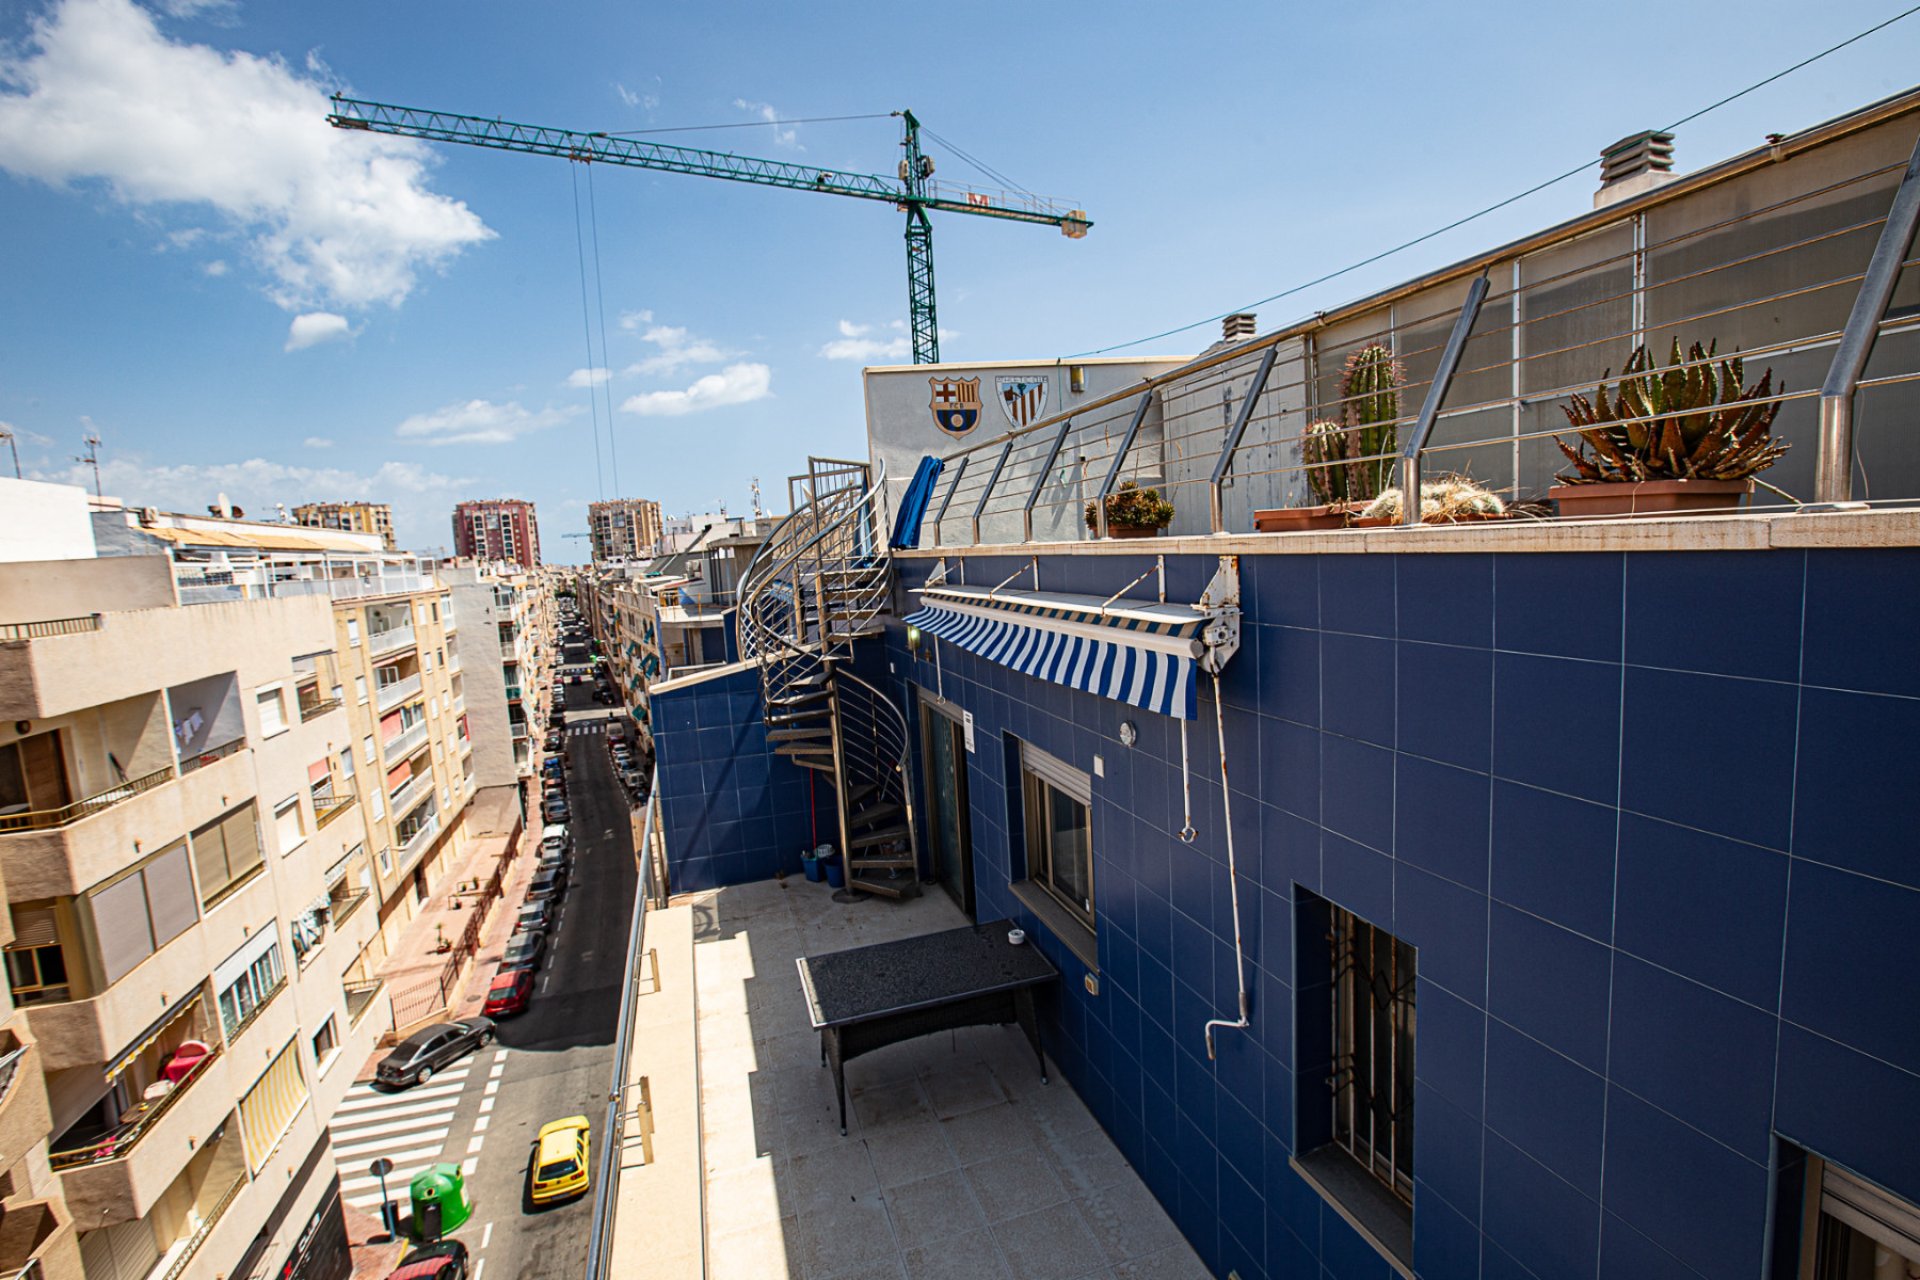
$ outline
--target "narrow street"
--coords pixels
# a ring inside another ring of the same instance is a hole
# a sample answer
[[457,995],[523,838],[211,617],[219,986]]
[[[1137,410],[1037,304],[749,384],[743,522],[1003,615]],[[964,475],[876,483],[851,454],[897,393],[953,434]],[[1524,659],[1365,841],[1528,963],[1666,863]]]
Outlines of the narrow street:
[[[629,809],[608,755],[605,720],[584,718],[568,725],[563,737],[575,844],[569,888],[560,903],[529,1011],[500,1021],[497,1042],[421,1087],[390,1094],[357,1085],[335,1126],[335,1140],[352,1154],[341,1162],[351,1198],[377,1213],[378,1185],[364,1174],[369,1161],[384,1154],[399,1166],[387,1181],[391,1195],[405,1203],[407,1175],[440,1160],[462,1164],[476,1212],[455,1234],[472,1250],[475,1278],[577,1278],[584,1268],[593,1194],[554,1207],[535,1209],[529,1198],[529,1155],[541,1124],[578,1113],[591,1118],[593,1153],[599,1153],[636,873],[632,859]],[[589,682],[566,686],[569,712],[601,713]],[[585,661],[585,650],[570,645],[567,661]]]

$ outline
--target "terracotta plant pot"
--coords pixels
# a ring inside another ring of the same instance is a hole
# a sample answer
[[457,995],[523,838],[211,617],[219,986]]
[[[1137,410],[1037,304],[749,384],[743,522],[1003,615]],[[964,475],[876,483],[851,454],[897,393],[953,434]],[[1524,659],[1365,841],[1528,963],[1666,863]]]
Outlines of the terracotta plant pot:
[[1342,502],[1308,507],[1257,510],[1254,514],[1255,529],[1259,532],[1286,532],[1308,530],[1340,529],[1347,526],[1350,507]]
[[1556,503],[1561,517],[1577,518],[1594,516],[1729,513],[1738,508],[1741,498],[1753,491],[1752,479],[1735,480],[1670,480],[1623,483],[1598,483],[1552,486],[1547,495]]
[[1138,525],[1120,525],[1108,524],[1108,536],[1115,539],[1156,537],[1162,532],[1159,526]]

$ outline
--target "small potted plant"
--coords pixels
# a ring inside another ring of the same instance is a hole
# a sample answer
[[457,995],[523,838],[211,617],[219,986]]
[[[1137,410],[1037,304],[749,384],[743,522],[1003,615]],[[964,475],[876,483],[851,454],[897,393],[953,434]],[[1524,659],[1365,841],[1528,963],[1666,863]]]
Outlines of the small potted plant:
[[[1135,481],[1123,481],[1105,500],[1107,530],[1110,537],[1118,538],[1156,537],[1171,521],[1175,513],[1173,504],[1162,497],[1157,488],[1141,489]],[[1085,521],[1089,530],[1098,530],[1097,502],[1089,500],[1085,508]]]
[[[1446,475],[1421,485],[1421,523],[1458,523],[1505,518],[1509,513],[1499,496],[1463,475]],[[1362,510],[1354,521],[1356,526],[1383,526],[1399,524],[1403,519],[1402,493],[1399,487],[1387,488]]]
[[1616,392],[1610,396],[1605,373],[1592,399],[1577,394],[1562,408],[1580,440],[1576,449],[1556,435],[1555,442],[1574,466],[1549,492],[1563,516],[1637,515],[1734,509],[1754,487],[1754,474],[1776,463],[1789,446],[1772,438],[1770,429],[1779,408],[1770,367],[1750,389],[1744,384],[1744,362],[1737,356],[1715,363],[1716,345],[1694,343],[1684,359],[1676,336],[1666,369],[1657,368],[1645,344],[1636,348],[1623,369]]
[[1385,346],[1372,342],[1347,358],[1341,381],[1342,419],[1311,422],[1302,438],[1302,457],[1310,490],[1319,503],[1308,507],[1259,510],[1254,514],[1257,531],[1270,532],[1344,527],[1352,514],[1377,497],[1391,481],[1396,460],[1399,391],[1405,372]]

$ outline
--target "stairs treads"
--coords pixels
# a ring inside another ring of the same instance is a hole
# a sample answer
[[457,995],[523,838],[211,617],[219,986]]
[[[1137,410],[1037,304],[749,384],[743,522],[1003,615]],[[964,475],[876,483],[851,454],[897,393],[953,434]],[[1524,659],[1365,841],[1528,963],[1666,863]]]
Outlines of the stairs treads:
[[831,726],[827,724],[770,730],[766,735],[768,741],[780,743],[797,743],[807,741],[831,740],[832,732]]
[[764,717],[764,722],[769,725],[793,724],[829,715],[831,708],[824,706],[816,706],[792,711],[770,713]]
[[910,830],[903,824],[855,835],[849,840],[850,846],[855,849],[870,848],[904,838]]
[[782,696],[771,700],[770,705],[782,707],[795,707],[823,701],[830,696],[829,690],[819,689],[812,692]]
[[901,806],[889,803],[882,803],[852,812],[850,803],[849,823],[850,827],[866,827],[886,819],[890,819],[902,814]]
[[791,758],[797,766],[815,770],[830,774],[836,772],[831,757],[800,756],[796,755]]
[[874,869],[894,869],[905,870],[917,868],[916,859],[909,855],[882,857],[863,856],[857,852],[848,864],[855,874]]
[[895,881],[880,879],[871,879],[849,876],[847,885],[851,888],[892,898],[901,899],[911,896],[919,896],[919,887],[916,881],[910,880]]

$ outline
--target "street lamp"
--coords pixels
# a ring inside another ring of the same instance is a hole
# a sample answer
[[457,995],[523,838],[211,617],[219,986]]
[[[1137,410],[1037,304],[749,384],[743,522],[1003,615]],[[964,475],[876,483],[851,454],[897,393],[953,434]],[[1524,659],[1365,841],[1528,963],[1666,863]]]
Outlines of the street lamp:
[[399,1217],[397,1208],[390,1199],[385,1178],[394,1168],[394,1162],[384,1156],[374,1160],[369,1167],[369,1171],[380,1180],[382,1198],[381,1217],[391,1239],[399,1236]]

